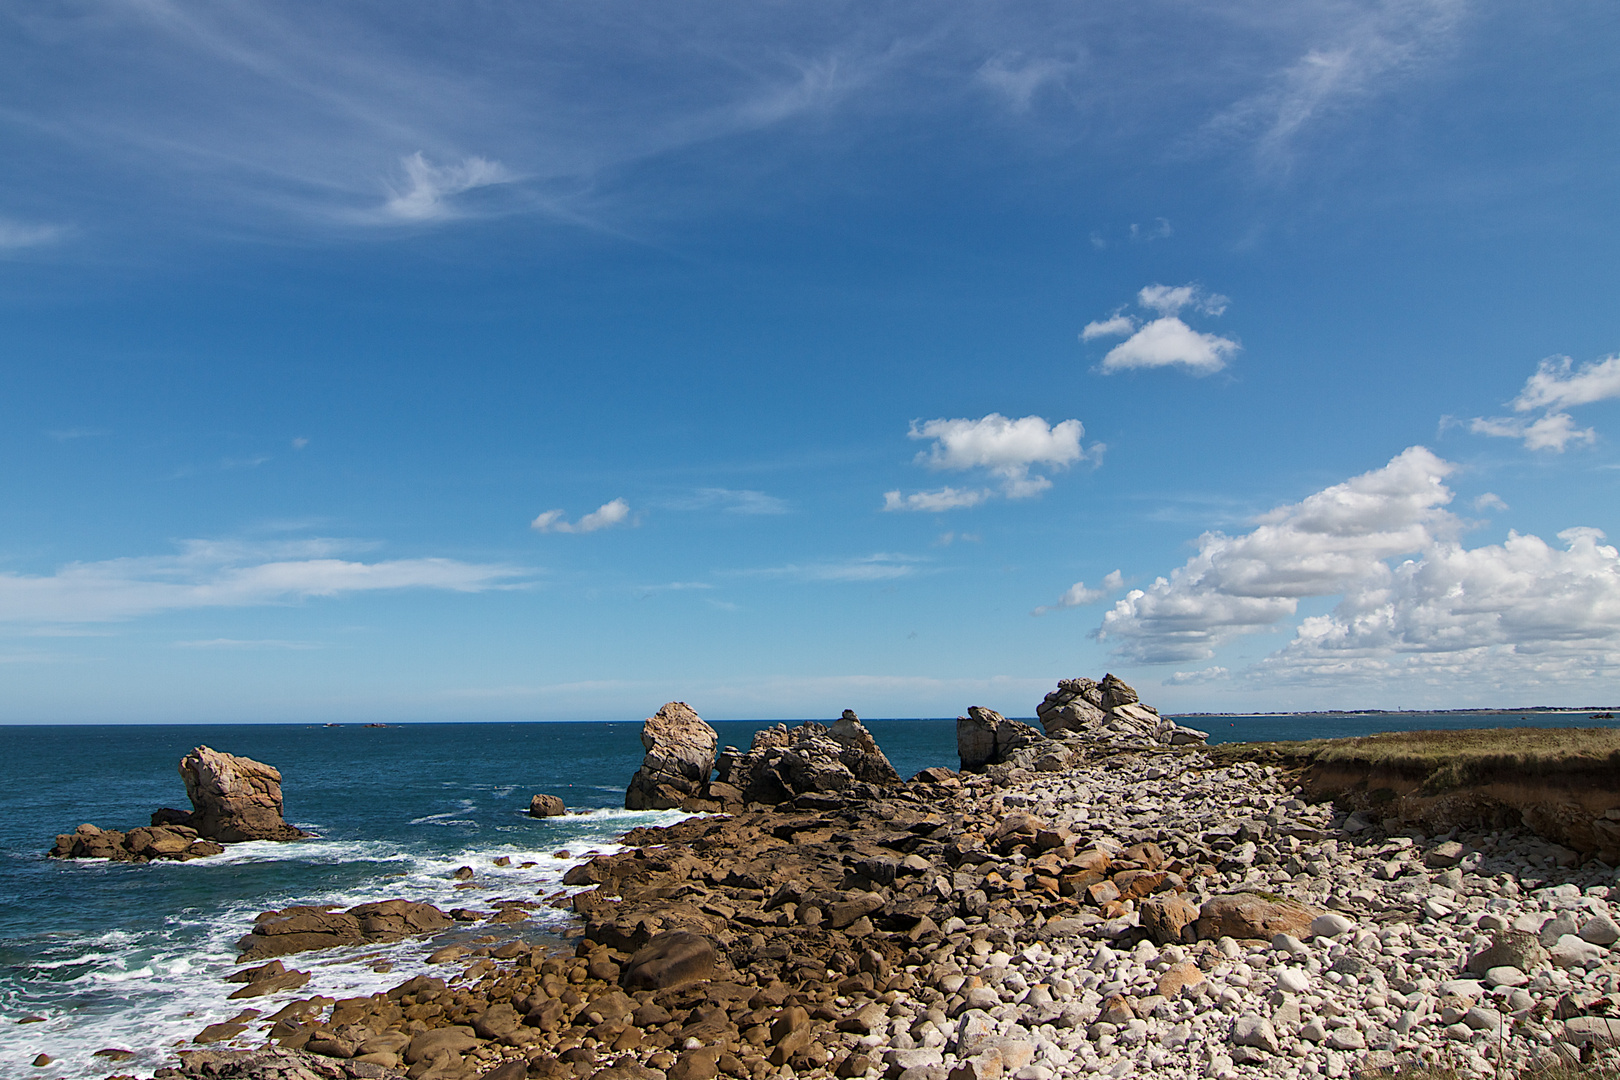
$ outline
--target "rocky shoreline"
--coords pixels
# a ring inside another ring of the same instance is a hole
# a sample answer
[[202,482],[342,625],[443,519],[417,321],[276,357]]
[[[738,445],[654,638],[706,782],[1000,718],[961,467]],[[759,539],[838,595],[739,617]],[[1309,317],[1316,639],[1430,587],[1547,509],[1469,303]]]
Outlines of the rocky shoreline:
[[[835,724],[762,731],[748,750],[719,749],[693,711],[672,702],[643,731],[647,757],[628,798],[711,811],[668,827],[632,829],[621,852],[575,866],[563,896],[583,927],[572,955],[501,940],[502,921],[472,951],[438,950],[444,977],[418,976],[369,999],[289,999],[268,1015],[248,1009],[202,1040],[263,1032],[270,1050],[198,1050],[158,1076],[297,1080],[405,1076],[413,1080],[757,1080],[790,1076],[912,1080],[1049,1080],[1061,1076],[1336,1078],[1439,1059],[1482,1075],[1567,1061],[1620,1065],[1620,962],[1615,869],[1514,826],[1420,834],[1305,799],[1296,774],[1279,765],[1218,761],[1189,734],[1107,681],[1069,680],[1042,704],[1043,731],[977,708],[957,724],[963,772],[932,768],[901,782],[852,713]],[[432,932],[453,915],[404,907],[397,912],[274,912],[259,925],[341,916],[343,934]],[[276,963],[244,971],[243,996],[288,996],[300,974]],[[538,901],[501,908],[515,925]]]

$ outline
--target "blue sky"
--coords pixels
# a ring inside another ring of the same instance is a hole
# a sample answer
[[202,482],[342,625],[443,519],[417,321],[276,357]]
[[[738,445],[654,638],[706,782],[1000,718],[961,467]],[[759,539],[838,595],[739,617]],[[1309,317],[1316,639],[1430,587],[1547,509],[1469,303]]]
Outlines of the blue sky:
[[16,8],[0,20],[0,722],[636,718],[677,697],[711,718],[953,715],[976,703],[1024,716],[1059,677],[1115,671],[1165,710],[1612,704],[1620,699],[1620,269],[1616,266],[1620,24],[1610,6],[1410,2],[654,5],[201,4],[148,1]]

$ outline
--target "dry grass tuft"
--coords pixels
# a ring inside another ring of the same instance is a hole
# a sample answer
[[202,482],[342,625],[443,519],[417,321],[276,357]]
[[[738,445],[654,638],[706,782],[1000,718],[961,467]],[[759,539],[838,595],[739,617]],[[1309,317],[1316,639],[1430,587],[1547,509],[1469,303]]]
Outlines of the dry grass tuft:
[[1392,732],[1352,738],[1266,743],[1231,743],[1209,748],[1217,762],[1258,761],[1298,767],[1316,765],[1375,770],[1423,780],[1425,789],[1438,791],[1505,778],[1521,779],[1620,770],[1620,728],[1503,728],[1450,731]]

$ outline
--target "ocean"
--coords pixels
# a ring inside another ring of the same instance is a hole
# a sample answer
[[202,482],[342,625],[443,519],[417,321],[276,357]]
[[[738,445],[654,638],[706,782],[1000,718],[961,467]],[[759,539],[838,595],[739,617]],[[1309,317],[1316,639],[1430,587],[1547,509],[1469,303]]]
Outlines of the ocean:
[[[615,838],[633,826],[679,820],[680,812],[631,813],[622,809],[625,786],[643,756],[637,723],[501,723],[364,725],[4,726],[0,763],[0,1076],[76,1080],[126,1073],[149,1076],[203,1027],[250,1007],[269,1013],[294,996],[370,994],[427,969],[420,940],[294,957],[285,962],[314,976],[299,992],[228,1003],[236,942],[260,911],[295,904],[352,905],[399,896],[450,907],[487,907],[491,899],[538,899],[557,890],[567,869],[591,853],[613,851]],[[281,769],[287,819],[319,837],[304,842],[234,844],[221,856],[184,863],[121,864],[46,859],[55,836],[85,822],[122,829],[144,824],[159,807],[189,809],[177,768],[180,757],[199,744],[264,761]],[[1342,736],[1381,730],[1510,726],[1614,726],[1579,715],[1439,714],[1182,717],[1182,722],[1208,730],[1215,742]],[[954,720],[868,720],[869,727],[902,776],[932,765],[956,766]],[[566,913],[542,907],[518,934],[562,946],[568,926]],[[525,810],[536,793],[560,795],[572,812],[562,819],[530,819]],[[723,744],[745,746],[764,722],[715,723]],[[455,869],[473,867],[475,888],[456,888]],[[476,925],[452,933],[465,941],[489,931]],[[54,1059],[46,1068],[31,1067],[39,1053]],[[129,1060],[97,1055],[100,1051],[128,1051]]]

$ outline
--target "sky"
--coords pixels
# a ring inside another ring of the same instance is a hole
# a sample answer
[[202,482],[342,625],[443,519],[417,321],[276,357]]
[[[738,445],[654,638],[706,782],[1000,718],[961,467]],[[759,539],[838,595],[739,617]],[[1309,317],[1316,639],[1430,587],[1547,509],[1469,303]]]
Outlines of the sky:
[[281,3],[127,0],[9,7],[0,28],[0,723],[637,719],[678,698],[709,719],[954,716],[975,703],[1025,717],[1059,678],[1119,674],[1164,712],[1617,704],[1620,696],[1620,184],[1620,14],[1607,2],[1533,6],[1463,0],[1002,3]]

